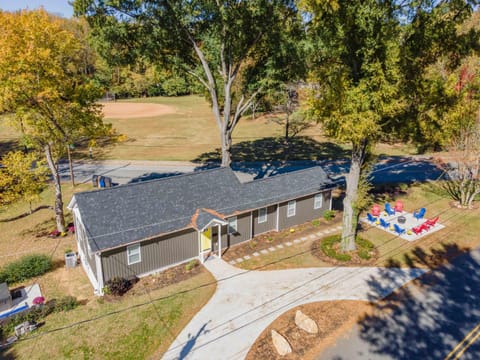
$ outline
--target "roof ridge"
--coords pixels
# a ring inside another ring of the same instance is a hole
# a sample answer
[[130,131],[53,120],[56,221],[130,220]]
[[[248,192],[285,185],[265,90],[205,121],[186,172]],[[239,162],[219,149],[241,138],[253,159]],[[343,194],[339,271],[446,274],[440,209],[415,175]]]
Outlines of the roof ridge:
[[313,169],[318,169],[325,173],[325,174],[329,179],[330,177],[329,176],[323,168],[319,165],[316,165],[311,167],[297,170],[289,171],[284,173],[280,173],[275,175],[266,177],[259,179],[255,179],[242,183],[242,185],[245,185],[250,184],[255,182],[256,183],[271,179],[273,178],[286,176],[292,174],[292,173],[296,174],[304,172],[310,171]]
[[131,187],[144,184],[169,180],[173,178],[178,179],[179,177],[183,177],[197,175],[217,171],[230,169],[233,173],[233,170],[229,167],[218,167],[214,168],[183,173],[176,175],[168,176],[156,179],[147,180],[124,184],[107,188],[96,189],[83,191],[73,194],[73,195],[93,193],[103,191],[111,191],[119,189],[123,189],[127,187]]

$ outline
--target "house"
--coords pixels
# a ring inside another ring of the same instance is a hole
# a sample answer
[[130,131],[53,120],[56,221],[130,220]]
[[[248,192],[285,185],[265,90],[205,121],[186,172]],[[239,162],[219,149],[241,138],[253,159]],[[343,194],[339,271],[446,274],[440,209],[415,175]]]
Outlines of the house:
[[331,209],[331,191],[336,185],[319,166],[307,169],[278,175],[258,180],[242,182],[230,168],[220,168],[127,185],[75,194],[69,205],[73,214],[79,255],[83,266],[97,294],[101,295],[105,283],[115,277],[143,276],[157,272],[168,267],[195,259],[203,260],[206,253],[217,252],[221,257],[221,251],[233,245],[247,241],[260,234],[273,230],[277,231],[321,217],[325,210]]

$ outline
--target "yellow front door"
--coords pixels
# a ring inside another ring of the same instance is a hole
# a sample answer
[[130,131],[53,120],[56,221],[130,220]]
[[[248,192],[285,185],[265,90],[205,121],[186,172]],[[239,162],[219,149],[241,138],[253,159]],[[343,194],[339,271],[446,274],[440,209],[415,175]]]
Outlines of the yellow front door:
[[201,235],[201,251],[203,251],[210,250],[212,245],[212,239],[211,232],[211,228],[208,228],[208,229],[202,232]]

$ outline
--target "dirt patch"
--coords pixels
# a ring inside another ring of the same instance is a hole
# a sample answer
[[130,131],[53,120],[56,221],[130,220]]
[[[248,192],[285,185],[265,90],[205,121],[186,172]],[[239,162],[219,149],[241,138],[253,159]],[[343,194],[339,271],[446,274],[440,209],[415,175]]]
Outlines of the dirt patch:
[[[275,359],[296,360],[313,359],[317,357],[319,353],[329,346],[335,343],[336,339],[355,324],[361,316],[371,311],[371,307],[368,302],[360,301],[327,301],[303,305],[288,311],[278,318],[264,330],[251,348],[246,358],[247,360],[266,359]],[[298,309],[315,321],[319,328],[318,334],[310,334],[298,328],[294,323],[295,313]],[[274,349],[271,339],[271,330],[274,329],[287,339],[292,348],[292,353],[285,356],[279,356]]]
[[230,261],[268,248],[303,237],[307,237],[312,234],[314,234],[328,227],[328,228],[336,226],[341,223],[341,216],[337,214],[337,215],[333,220],[327,221],[323,219],[319,219],[299,225],[288,228],[278,232],[274,231],[259,235],[247,242],[236,245],[228,249],[222,256],[225,261]]
[[[368,266],[373,265],[377,262],[378,258],[378,251],[376,247],[369,251],[370,259],[363,259],[359,256],[357,251],[346,252],[351,256],[351,260],[347,261],[341,261],[325,255],[321,248],[321,242],[325,239],[320,239],[313,242],[311,246],[311,251],[314,256],[327,263],[329,263],[335,266]],[[340,253],[340,242],[333,245],[334,250],[338,253]]]
[[107,103],[102,103],[103,107],[103,114],[105,118],[126,119],[146,117],[152,117],[175,113],[176,111],[173,107],[161,104],[145,103],[134,103],[112,102]]

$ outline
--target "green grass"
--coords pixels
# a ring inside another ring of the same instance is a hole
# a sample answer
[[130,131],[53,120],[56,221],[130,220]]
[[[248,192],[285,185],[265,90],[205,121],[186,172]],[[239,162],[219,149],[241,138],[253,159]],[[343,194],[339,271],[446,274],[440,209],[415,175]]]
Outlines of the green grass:
[[[38,330],[35,334],[47,334],[38,338],[17,343],[6,355],[11,355],[19,359],[35,358],[40,359],[76,358],[93,359],[143,359],[151,357],[159,357],[168,347],[180,331],[199,309],[208,301],[215,289],[215,285],[199,287],[208,283],[212,283],[213,279],[208,272],[204,272],[183,282],[163,289],[153,291],[148,294],[126,296],[118,302],[103,302],[93,299],[87,304],[65,313],[53,314],[47,317],[45,325]],[[80,321],[108,314],[117,311],[121,313],[105,316],[96,320],[53,333],[47,333],[51,330]],[[182,294],[172,295],[182,291]],[[160,300],[151,299],[164,298]]]

